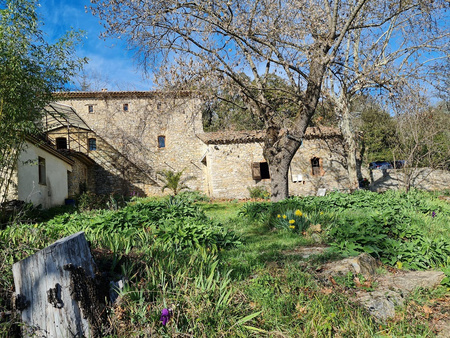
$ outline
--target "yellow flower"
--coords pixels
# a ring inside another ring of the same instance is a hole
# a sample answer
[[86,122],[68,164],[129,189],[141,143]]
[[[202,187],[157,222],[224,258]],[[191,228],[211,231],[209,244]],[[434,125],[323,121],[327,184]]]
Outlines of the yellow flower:
[[277,218],[281,218],[281,215],[279,214],[278,213]]
[[293,220],[289,220],[289,224],[294,224],[295,222],[295,220],[291,219]]
[[291,229],[295,229],[295,227],[296,226],[292,225],[288,227]]
[[282,218],[285,219],[288,217],[285,215],[283,215]]
[[302,212],[301,211],[297,209],[295,212],[295,214],[296,216],[301,217],[302,216]]
[[325,213],[321,211],[320,214],[321,215],[323,215]]

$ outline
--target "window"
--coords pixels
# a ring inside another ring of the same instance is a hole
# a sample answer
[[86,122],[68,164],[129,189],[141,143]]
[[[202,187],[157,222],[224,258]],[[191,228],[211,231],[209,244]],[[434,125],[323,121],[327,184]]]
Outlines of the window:
[[67,149],[67,139],[64,137],[59,137],[57,138],[56,139],[56,148],[59,149]]
[[124,112],[128,112],[129,107],[127,103],[126,103],[124,104],[123,105],[123,110]]
[[88,146],[90,151],[94,151],[97,150],[96,141],[96,139],[94,138],[89,138],[88,141]]
[[45,185],[46,183],[46,166],[45,159],[41,157],[38,157],[38,170],[39,180],[39,184]]
[[162,136],[158,136],[158,148],[165,148],[165,136],[161,135]]
[[88,105],[88,113],[94,113],[94,106],[92,105]]
[[255,162],[253,163],[252,164],[252,177],[254,180],[269,179],[270,177],[269,169],[268,164],[267,162]]
[[311,159],[312,175],[315,176],[322,176],[324,173],[323,169],[322,160],[321,158],[314,157]]

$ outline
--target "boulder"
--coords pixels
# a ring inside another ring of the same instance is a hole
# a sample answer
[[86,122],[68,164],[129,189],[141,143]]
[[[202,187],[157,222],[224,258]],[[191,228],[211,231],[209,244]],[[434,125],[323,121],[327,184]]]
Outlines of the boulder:
[[321,275],[325,275],[326,279],[330,276],[342,275],[345,276],[350,272],[356,275],[361,274],[367,279],[372,278],[376,273],[376,269],[381,265],[378,261],[367,253],[363,253],[355,257],[352,257],[337,261],[332,262],[325,264],[321,267]]
[[357,288],[356,295],[356,301],[360,304],[373,316],[382,321],[395,316],[395,307],[403,304],[406,297],[413,291],[418,288],[426,288],[431,289],[437,287],[445,276],[444,272],[431,270],[423,271],[407,271],[399,270],[394,273],[377,274],[377,268],[382,264],[371,256],[365,253],[358,255],[358,256],[328,263],[321,266],[319,270],[319,278],[324,281],[333,283],[335,276],[345,276],[351,273],[356,276],[361,273],[366,280],[370,280],[372,287],[376,287],[373,291]]

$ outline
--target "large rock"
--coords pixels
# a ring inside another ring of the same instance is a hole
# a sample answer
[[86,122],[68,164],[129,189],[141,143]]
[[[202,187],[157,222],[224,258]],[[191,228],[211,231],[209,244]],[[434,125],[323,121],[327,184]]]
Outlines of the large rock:
[[381,320],[385,320],[395,315],[395,307],[403,304],[405,298],[413,291],[418,288],[424,288],[431,289],[437,287],[445,276],[444,272],[428,270],[430,271],[399,271],[394,274],[388,274],[375,277],[378,284],[376,290],[372,292],[357,291],[357,301],[367,309],[370,314]]
[[355,257],[347,258],[342,260],[329,263],[325,264],[321,267],[321,274],[327,276],[325,277],[340,275],[346,275],[350,272],[356,275],[362,274],[367,280],[376,274],[376,269],[381,265],[378,261],[367,253],[363,253]]
[[373,257],[365,253],[358,256],[328,263],[320,267],[319,276],[323,281],[335,281],[330,277],[341,276],[345,276],[351,273],[355,276],[362,274],[366,280],[370,280],[372,287],[376,285],[375,291],[369,291],[362,289],[357,289],[356,296],[356,300],[372,315],[378,319],[383,321],[395,315],[395,307],[403,304],[406,297],[413,291],[418,288],[425,288],[432,289],[439,285],[445,276],[443,272],[439,271],[396,271],[396,273],[377,274],[377,269],[381,264]]

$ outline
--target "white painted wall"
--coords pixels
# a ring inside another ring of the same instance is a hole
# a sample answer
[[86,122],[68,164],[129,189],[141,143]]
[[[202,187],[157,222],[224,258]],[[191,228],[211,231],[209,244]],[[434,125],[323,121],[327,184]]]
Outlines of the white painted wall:
[[[68,178],[67,171],[72,171],[72,166],[68,163],[41,148],[40,149],[27,141],[26,147],[19,157],[18,168],[18,199],[28,202],[32,202],[36,206],[41,204],[43,208],[47,208],[65,203],[65,199],[68,198]],[[44,158],[46,163],[46,185],[39,184],[39,178],[38,157]]]

